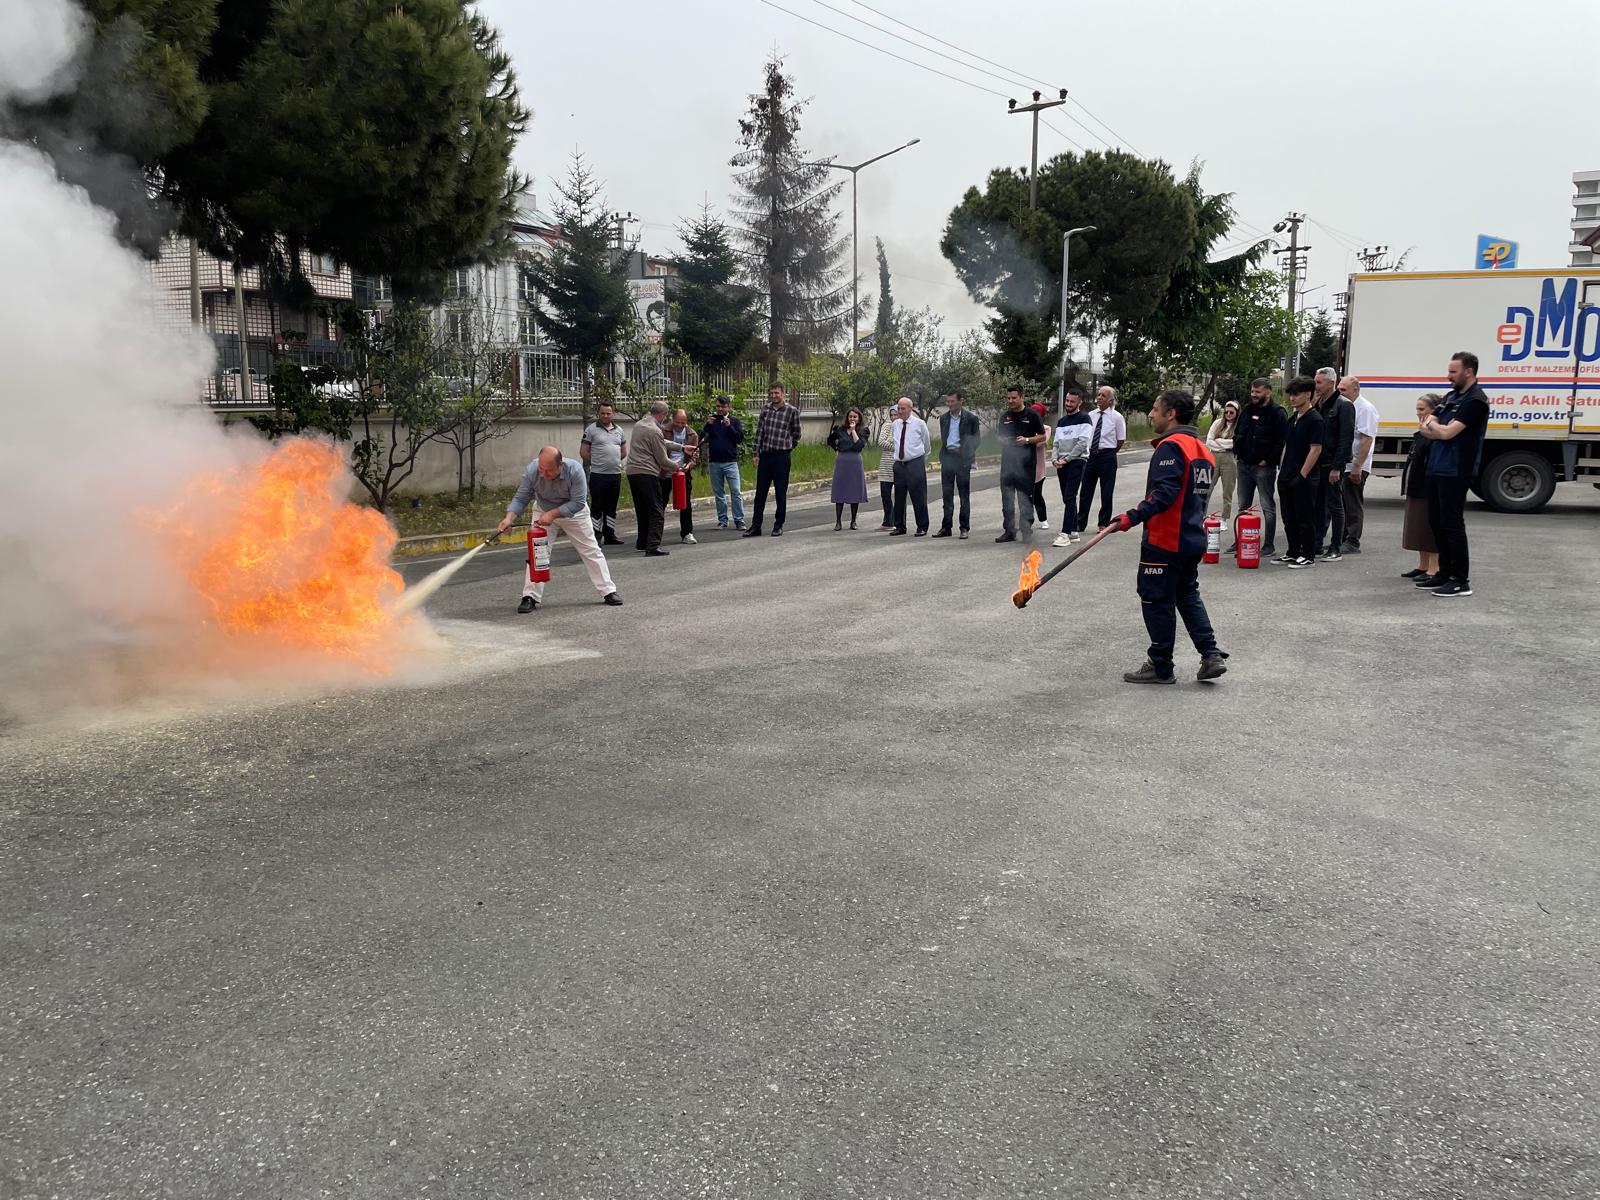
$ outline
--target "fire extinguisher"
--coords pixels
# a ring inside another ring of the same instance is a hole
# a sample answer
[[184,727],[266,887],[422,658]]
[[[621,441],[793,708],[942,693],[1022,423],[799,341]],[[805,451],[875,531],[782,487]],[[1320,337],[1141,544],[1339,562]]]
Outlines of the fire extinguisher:
[[1214,564],[1220,561],[1220,546],[1223,523],[1218,513],[1213,512],[1205,518],[1203,525],[1206,541],[1202,562],[1209,564]]
[[679,468],[672,477],[672,504],[675,511],[682,511],[688,507],[687,482],[685,472]]
[[1262,520],[1259,510],[1253,507],[1240,512],[1235,522],[1236,566],[1245,569],[1256,569],[1260,565],[1262,530]]
[[550,540],[548,530],[542,525],[536,522],[530,526],[528,534],[528,565],[530,580],[542,583],[550,581]]

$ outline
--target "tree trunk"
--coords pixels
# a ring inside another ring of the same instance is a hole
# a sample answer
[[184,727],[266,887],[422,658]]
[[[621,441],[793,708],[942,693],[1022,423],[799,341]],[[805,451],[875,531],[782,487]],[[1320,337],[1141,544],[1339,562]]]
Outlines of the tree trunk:
[[469,464],[467,486],[467,493],[469,498],[475,498],[476,490],[476,451],[480,429],[477,423],[474,421],[469,424],[469,435],[470,439],[469,452]]

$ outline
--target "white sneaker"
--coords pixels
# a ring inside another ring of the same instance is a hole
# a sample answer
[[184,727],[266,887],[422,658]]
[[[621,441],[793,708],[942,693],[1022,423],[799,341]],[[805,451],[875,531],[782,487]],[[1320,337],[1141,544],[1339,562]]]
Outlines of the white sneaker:
[[1049,525],[1047,520],[1041,520],[1037,523],[1036,528],[1043,531],[1049,531]]
[[1053,547],[1058,548],[1066,547],[1071,544],[1072,538],[1070,534],[1066,533],[1062,533],[1055,538],[1052,544]]
[[1079,532],[1075,531],[1070,534],[1070,542],[1076,543],[1080,540],[1081,536]]
[[694,534],[690,533],[688,534],[684,534],[681,539],[684,544],[697,544]]

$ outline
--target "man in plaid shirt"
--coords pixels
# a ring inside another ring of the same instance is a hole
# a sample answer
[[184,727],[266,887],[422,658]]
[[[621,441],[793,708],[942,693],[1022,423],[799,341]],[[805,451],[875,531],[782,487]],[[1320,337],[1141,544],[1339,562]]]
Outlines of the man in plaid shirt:
[[769,390],[769,404],[759,415],[753,442],[753,454],[757,470],[757,477],[752,525],[743,537],[761,537],[764,508],[769,486],[776,489],[775,514],[772,536],[781,536],[786,513],[786,503],[792,452],[801,435],[800,411],[786,402],[784,386],[775,383]]

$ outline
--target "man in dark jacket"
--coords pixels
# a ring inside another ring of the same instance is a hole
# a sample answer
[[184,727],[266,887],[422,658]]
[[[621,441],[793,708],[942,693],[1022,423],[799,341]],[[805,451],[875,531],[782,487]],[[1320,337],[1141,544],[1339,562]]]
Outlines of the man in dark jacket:
[[[1276,477],[1288,423],[1284,409],[1273,400],[1270,380],[1258,377],[1250,384],[1250,400],[1240,415],[1233,450],[1238,466],[1240,511],[1248,508],[1259,499],[1264,522],[1261,557],[1264,561],[1274,554],[1278,520]],[[1233,553],[1237,546],[1230,546],[1228,553]]]
[[1156,435],[1148,475],[1147,496],[1137,507],[1115,519],[1115,528],[1122,533],[1141,523],[1145,526],[1137,578],[1137,588],[1151,645],[1144,665],[1123,675],[1129,683],[1170,684],[1175,683],[1173,659],[1177,618],[1179,614],[1202,660],[1197,679],[1210,682],[1225,673],[1227,654],[1220,650],[1198,588],[1198,568],[1206,546],[1204,523],[1206,506],[1215,478],[1215,462],[1193,425],[1196,403],[1188,392],[1168,391],[1161,394],[1151,409],[1151,423]]
[[1483,443],[1491,410],[1489,400],[1477,380],[1479,361],[1476,355],[1463,350],[1452,356],[1447,369],[1452,388],[1433,415],[1422,423],[1418,432],[1429,441],[1427,496],[1429,520],[1439,551],[1439,570],[1433,594],[1444,598],[1471,597],[1469,550],[1463,512],[1466,495],[1481,466]]
[[959,391],[952,391],[946,397],[947,411],[939,416],[940,471],[943,502],[942,524],[935,537],[951,537],[955,495],[960,494],[959,522],[960,538],[967,539],[970,528],[970,483],[981,435],[977,415],[964,408],[964,395]]
[[716,399],[715,412],[700,431],[700,441],[707,453],[712,489],[716,506],[718,528],[728,528],[729,500],[724,497],[730,492],[734,528],[741,530],[745,527],[738,456],[745,435],[740,419],[732,414],[730,398],[721,394]]
[[1351,402],[1337,391],[1338,372],[1330,366],[1317,370],[1314,380],[1315,402],[1324,422],[1325,442],[1317,473],[1317,505],[1316,510],[1317,554],[1325,563],[1342,560],[1341,546],[1346,532],[1343,500],[1343,476],[1353,454],[1355,425],[1355,410]]

